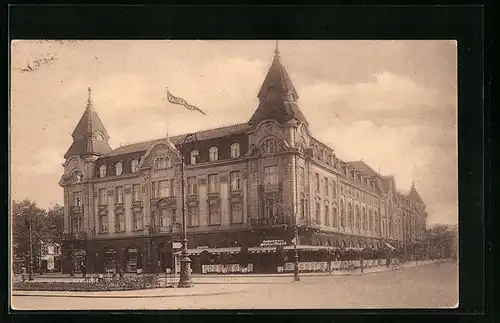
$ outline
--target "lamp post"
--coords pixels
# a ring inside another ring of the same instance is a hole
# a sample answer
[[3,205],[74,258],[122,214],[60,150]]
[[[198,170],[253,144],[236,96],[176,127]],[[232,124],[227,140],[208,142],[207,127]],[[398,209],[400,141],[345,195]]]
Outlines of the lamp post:
[[30,215],[28,222],[29,230],[29,281],[31,281],[34,279],[33,276],[33,252],[32,247],[33,249],[32,242],[32,219]]
[[185,182],[184,165],[185,161],[184,150],[184,146],[189,138],[194,138],[194,144],[197,140],[196,134],[188,134],[181,143],[181,188],[182,210],[182,247],[180,263],[181,264],[180,277],[179,282],[177,286],[183,288],[188,288],[194,286],[191,279],[190,266],[191,261],[188,255],[187,246],[188,241],[187,236],[187,225],[185,209],[186,204],[185,195]]

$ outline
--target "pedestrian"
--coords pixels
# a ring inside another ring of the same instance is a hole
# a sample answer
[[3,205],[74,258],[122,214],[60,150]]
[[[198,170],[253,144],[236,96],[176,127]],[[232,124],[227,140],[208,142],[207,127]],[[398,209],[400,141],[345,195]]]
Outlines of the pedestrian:
[[85,280],[86,276],[86,267],[84,262],[82,261],[80,265],[81,272],[82,274],[82,276]]
[[121,280],[124,276],[124,273],[122,269],[120,268],[122,267],[118,267],[118,273]]

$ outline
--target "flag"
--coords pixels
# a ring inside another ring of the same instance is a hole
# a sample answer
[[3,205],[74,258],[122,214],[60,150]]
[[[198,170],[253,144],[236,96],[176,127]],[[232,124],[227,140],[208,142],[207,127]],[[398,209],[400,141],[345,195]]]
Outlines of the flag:
[[169,102],[175,104],[182,105],[187,109],[193,111],[197,111],[203,114],[204,115],[206,115],[207,114],[197,107],[189,104],[184,99],[177,97],[173,96],[167,89],[167,97]]

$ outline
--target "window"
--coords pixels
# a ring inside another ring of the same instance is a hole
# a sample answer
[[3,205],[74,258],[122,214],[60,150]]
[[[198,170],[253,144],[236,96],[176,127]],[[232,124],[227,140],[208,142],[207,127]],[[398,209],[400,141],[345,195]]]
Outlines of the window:
[[187,178],[188,190],[188,195],[196,195],[198,194],[198,190],[197,179],[196,177],[189,177]]
[[125,230],[125,214],[123,213],[118,213],[120,214],[116,214],[116,231],[119,232],[124,232]]
[[197,164],[199,153],[199,151],[197,150],[192,150],[190,153],[190,164],[193,165]]
[[219,191],[219,181],[218,174],[212,174],[208,175],[208,192],[211,193],[218,193]]
[[132,190],[133,200],[134,202],[141,201],[142,199],[141,189],[141,185],[139,184],[136,184],[132,185]]
[[99,168],[99,177],[102,178],[106,176],[106,165],[101,165]]
[[363,216],[362,222],[363,230],[367,230],[368,223],[367,218],[366,210],[363,206],[362,213],[362,218]]
[[333,197],[336,198],[337,194],[337,182],[335,181],[333,181],[332,192]]
[[73,206],[77,207],[81,207],[82,206],[81,193],[82,192],[73,192]]
[[119,186],[115,188],[115,204],[123,204],[123,187],[121,186]]
[[173,225],[177,223],[176,212],[176,208],[171,208],[170,211],[171,221],[172,225]]
[[315,173],[315,177],[316,191],[319,192],[320,190],[320,182],[319,173]]
[[298,174],[299,186],[302,190],[303,189],[305,188],[305,180],[304,167],[299,166],[298,170]]
[[76,184],[82,183],[81,182],[83,178],[83,175],[81,173],[77,172],[75,173],[74,174],[74,180]]
[[157,182],[152,182],[151,185],[151,194],[152,198],[157,198],[158,196],[158,191]]
[[115,174],[116,176],[120,176],[122,173],[123,169],[122,164],[121,162],[117,162],[115,165]]
[[170,187],[169,196],[174,197],[176,196],[175,189],[175,181],[176,180],[172,179],[170,181]]
[[167,209],[164,208],[160,210],[160,226],[165,228],[166,227],[170,227],[171,225],[170,217]]
[[79,216],[73,218],[73,232],[75,233],[79,233],[82,227],[83,218]]
[[99,205],[107,205],[107,190],[104,188],[100,189],[99,190]]
[[324,184],[325,190],[324,194],[327,195],[329,194],[329,181],[327,177],[325,177],[324,180]]
[[234,158],[239,158],[240,156],[240,147],[239,143],[233,143],[231,146],[231,157]]
[[138,231],[143,229],[143,220],[142,213],[138,212],[135,212],[133,215],[134,230]]
[[353,215],[352,206],[350,202],[348,202],[347,205],[347,226],[351,228],[353,227]]
[[99,233],[107,233],[108,231],[108,216],[106,215],[101,215],[103,216],[99,216]]
[[344,205],[343,200],[340,200],[340,223],[342,227],[345,227],[346,225],[346,221]]
[[218,152],[218,148],[214,146],[209,149],[209,161],[216,161],[219,159]]
[[337,209],[336,207],[332,207],[332,225],[333,227],[337,227],[338,225],[338,218]]
[[159,194],[158,197],[161,198],[168,197],[169,195],[170,184],[168,180],[158,181],[158,190]]
[[156,168],[158,169],[162,169],[170,167],[170,159],[167,157],[160,157],[156,159]]
[[240,171],[234,171],[230,173],[230,185],[231,191],[240,190],[241,188]]
[[320,205],[321,204],[317,203],[316,202],[315,215],[316,224],[321,224],[321,220]]
[[151,210],[150,221],[150,226],[153,227],[157,227],[157,225],[156,212],[153,210]]
[[375,232],[379,234],[380,234],[380,216],[379,216],[377,211],[374,211],[375,221]]
[[137,159],[133,159],[132,161],[131,159],[131,171],[132,173],[136,173],[139,169],[139,161]]
[[221,223],[221,217],[219,205],[218,201],[214,200],[210,200],[208,207],[209,219],[209,225],[220,225]]
[[242,204],[240,200],[237,200],[235,199],[231,201],[230,209],[231,213],[231,223],[243,223],[243,219]]
[[371,210],[369,210],[369,223],[368,227],[369,231],[373,231],[374,221],[373,215],[373,211]]
[[305,205],[305,200],[303,199],[300,200],[300,204],[299,209],[300,207],[299,213],[301,217],[301,219],[305,219],[306,218]]
[[355,210],[356,208],[355,219],[356,229],[360,229],[361,227],[361,220],[359,206],[356,205]]
[[188,208],[188,226],[199,226],[199,217],[198,208],[199,207],[190,205]]
[[263,152],[266,154],[271,154],[275,152],[275,140],[273,139],[269,139],[265,141],[263,147]]
[[325,205],[325,224],[326,226],[330,226],[330,221],[329,206]]
[[278,183],[278,166],[272,166],[268,167],[265,167],[264,170],[264,184],[267,185],[277,185]]

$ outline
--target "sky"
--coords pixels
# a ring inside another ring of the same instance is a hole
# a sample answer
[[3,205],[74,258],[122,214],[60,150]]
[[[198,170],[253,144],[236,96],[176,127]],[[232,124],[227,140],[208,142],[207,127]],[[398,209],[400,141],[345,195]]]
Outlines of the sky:
[[[258,105],[257,95],[274,55],[275,41],[264,40],[240,41],[179,41],[160,40],[138,41],[28,41],[18,40],[11,43],[11,196],[13,200],[34,199],[43,208],[63,203],[63,190],[57,185],[63,171],[64,154],[72,143],[71,134],[85,109],[88,95],[87,87],[91,87],[94,106],[111,137],[110,145],[114,148],[127,144],[177,134],[247,122]],[[282,60],[299,95],[298,104],[310,124],[312,135],[332,147],[338,157],[345,161],[362,160],[384,175],[395,175],[397,189],[407,194],[413,182],[427,205],[429,226],[435,223],[456,224],[458,219],[457,122],[457,45],[453,40],[371,41],[322,40],[318,41],[283,40],[278,42]],[[165,89],[204,110],[208,115],[188,111],[181,106],[167,105]],[[28,62],[47,57],[56,58],[32,71],[26,72]]]

